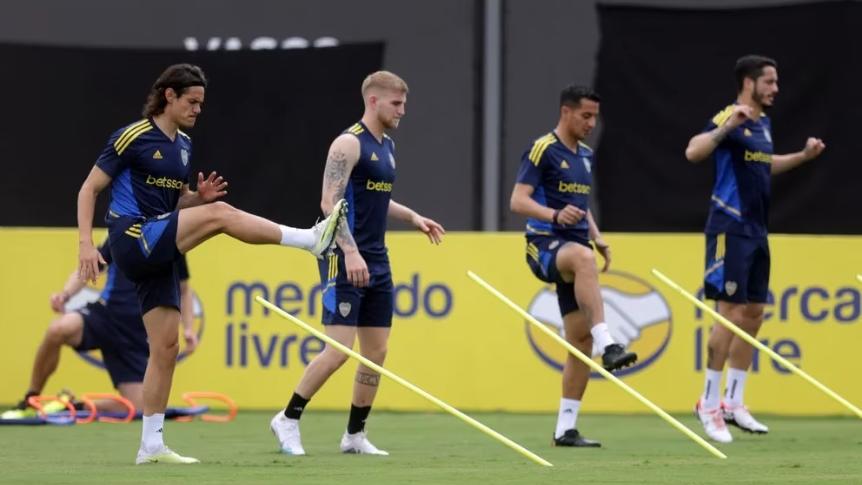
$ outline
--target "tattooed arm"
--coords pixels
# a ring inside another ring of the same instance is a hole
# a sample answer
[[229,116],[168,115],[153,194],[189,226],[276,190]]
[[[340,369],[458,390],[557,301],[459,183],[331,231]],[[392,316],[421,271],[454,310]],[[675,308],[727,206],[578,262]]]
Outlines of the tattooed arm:
[[[359,139],[349,134],[344,134],[337,137],[330,147],[324,172],[321,203],[321,208],[326,215],[330,214],[336,202],[344,197],[352,170],[358,162],[360,151]],[[346,222],[339,225],[336,241],[344,254],[345,264],[348,280],[357,287],[367,286],[369,278],[367,266],[359,251],[355,241]]]

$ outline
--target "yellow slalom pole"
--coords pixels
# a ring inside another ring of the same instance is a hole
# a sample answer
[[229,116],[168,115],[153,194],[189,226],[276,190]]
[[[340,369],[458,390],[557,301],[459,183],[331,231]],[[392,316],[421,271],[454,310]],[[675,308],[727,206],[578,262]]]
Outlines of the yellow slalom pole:
[[656,269],[652,269],[652,273],[660,280],[678,292],[696,306],[710,315],[726,328],[759,350],[767,354],[773,359],[822,391],[846,407],[862,419],[862,411],[857,407],[803,371],[767,346],[758,341],[712,308],[689,293],[662,273]]
[[857,274],[857,279],[861,284],[862,282],[862,274]]
[[544,466],[550,467],[554,465],[520,445],[467,415],[390,371],[375,363],[290,314],[259,296],[255,296],[255,300],[262,305],[322,340],[347,355],[359,361],[364,365],[389,378],[416,393],[489,436],[497,440],[533,461]]
[[467,275],[481,286],[519,314],[530,323],[565,347],[568,351],[591,368],[610,381],[616,384],[649,408],[670,424],[715,456],[725,460],[727,456],[656,405],[584,354],[520,307],[473,272],[468,270]]

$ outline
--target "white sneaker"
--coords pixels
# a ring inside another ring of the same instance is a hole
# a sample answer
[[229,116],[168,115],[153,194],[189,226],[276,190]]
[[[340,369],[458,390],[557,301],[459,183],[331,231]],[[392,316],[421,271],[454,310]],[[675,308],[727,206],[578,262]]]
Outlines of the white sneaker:
[[722,443],[729,443],[733,441],[732,437],[726,425],[721,407],[710,409],[706,409],[701,406],[701,402],[699,399],[695,408],[695,414],[701,422],[707,435],[713,440]]
[[755,419],[744,405],[736,406],[732,406],[722,403],[721,406],[723,413],[723,418],[726,424],[730,424],[736,426],[742,430],[751,433],[760,434],[764,434],[768,433],[768,427]]
[[272,419],[270,425],[271,430],[277,439],[282,453],[292,455],[306,455],[301,443],[299,425],[299,421],[289,419],[284,415],[283,411],[279,411]]
[[309,251],[319,259],[322,259],[323,254],[335,245],[335,240],[337,233],[338,226],[347,214],[348,206],[347,202],[341,198],[334,206],[331,214],[327,217],[314,225],[311,229],[315,237],[315,243]]
[[365,430],[354,434],[344,433],[340,444],[340,448],[343,453],[364,454],[388,456],[388,452],[376,448],[368,439]]
[[154,464],[158,463],[177,464],[191,464],[200,463],[200,460],[190,457],[184,457],[164,446],[155,452],[147,452],[142,445],[138,452],[135,463],[138,465],[143,464]]

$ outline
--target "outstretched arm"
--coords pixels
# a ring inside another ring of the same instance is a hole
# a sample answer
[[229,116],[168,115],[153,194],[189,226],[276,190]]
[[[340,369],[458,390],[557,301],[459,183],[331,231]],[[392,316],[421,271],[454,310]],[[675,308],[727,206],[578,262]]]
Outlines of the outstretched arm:
[[70,298],[76,294],[85,286],[86,282],[78,277],[78,271],[73,271],[69,276],[61,291],[51,294],[50,299],[50,305],[53,311],[57,313],[63,313],[65,304],[69,301]]
[[422,216],[408,207],[395,201],[390,199],[388,210],[388,216],[394,219],[409,223],[427,235],[431,243],[439,245],[442,241],[442,237],[445,233],[443,226],[431,219]]
[[771,167],[771,174],[777,174],[782,173],[792,169],[801,164],[811,160],[819,156],[825,148],[824,142],[820,138],[808,137],[805,147],[801,151],[789,154],[773,155]]
[[[329,150],[324,173],[321,202],[321,209],[327,216],[331,213],[336,202],[344,197],[351,173],[358,161],[360,153],[359,140],[348,134],[343,134],[334,140]],[[366,263],[359,253],[357,245],[346,222],[342,222],[339,226],[336,238],[336,242],[345,255],[345,268],[347,272],[348,281],[359,287],[363,287],[368,284],[369,276]]]

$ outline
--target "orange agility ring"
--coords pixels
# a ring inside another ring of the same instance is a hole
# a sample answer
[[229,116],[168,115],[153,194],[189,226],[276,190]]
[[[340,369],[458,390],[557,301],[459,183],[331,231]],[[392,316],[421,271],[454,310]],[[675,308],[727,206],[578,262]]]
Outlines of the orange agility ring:
[[[66,425],[74,424],[76,421],[76,411],[73,404],[70,400],[60,400],[57,396],[47,395],[40,395],[38,396],[32,396],[27,399],[28,404],[37,410],[40,417],[46,422],[51,424]],[[63,403],[69,412],[69,416],[52,416],[44,411],[43,402],[48,402],[50,401],[57,401]]]
[[[133,420],[136,415],[136,409],[133,403],[127,399],[118,395],[107,393],[85,393],[81,396],[83,402],[90,412],[90,414],[86,419],[78,420],[79,423],[88,423],[97,418],[99,422],[114,423],[127,423]],[[117,402],[124,406],[126,410],[126,415],[119,418],[108,416],[99,416],[93,399],[105,399]]]
[[[198,406],[196,399],[208,399],[220,401],[227,405],[228,411],[226,415],[212,415],[208,413],[202,415],[201,420],[208,422],[228,422],[235,419],[238,409],[236,403],[229,397],[223,393],[203,391],[193,391],[182,394],[182,399],[192,407]],[[178,421],[190,421],[192,417],[177,418]]]

